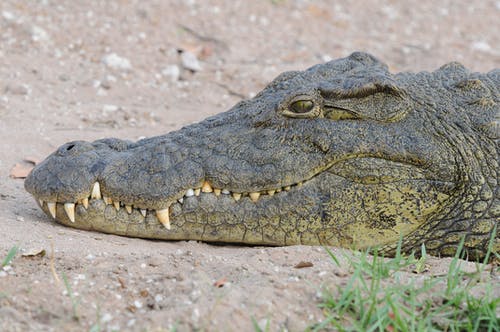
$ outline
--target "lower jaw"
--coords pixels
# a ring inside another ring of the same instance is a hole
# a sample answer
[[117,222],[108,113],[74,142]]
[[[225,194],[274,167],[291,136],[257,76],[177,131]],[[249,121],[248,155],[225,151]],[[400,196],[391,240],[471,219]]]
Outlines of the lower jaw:
[[[218,196],[202,193],[198,196],[184,198],[183,203],[173,203],[170,207],[170,229],[166,228],[158,219],[154,210],[147,210],[144,216],[144,210],[132,209],[130,213],[124,208],[116,209],[113,205],[107,204],[101,199],[90,199],[87,208],[80,204],[76,205],[74,223],[69,219],[64,209],[64,204],[57,203],[55,220],[59,223],[70,227],[132,237],[171,240],[196,240],[210,242],[241,243],[259,245],[267,245],[278,246],[303,244],[312,245],[327,244],[317,234],[307,233],[307,226],[315,216],[319,223],[321,217],[312,204],[308,204],[310,211],[307,220],[300,215],[290,216],[288,211],[279,211],[275,217],[267,218],[265,222],[261,222],[261,216],[257,212],[253,218],[250,211],[280,210],[275,203],[291,195],[287,192],[278,193],[273,197],[263,197],[257,202],[252,201],[250,197],[243,197],[237,202],[229,195],[222,195]],[[46,205],[41,205],[42,210],[51,218],[51,214]]]
[[[198,196],[184,197],[182,204],[178,202],[169,207],[170,229],[166,228],[159,220],[155,210],[146,210],[117,208],[101,199],[90,199],[87,209],[81,204],[76,205],[74,223],[69,219],[62,203],[57,203],[55,220],[62,224],[76,228],[132,237],[172,240],[197,240],[209,242],[239,243],[261,245],[329,245],[361,249],[369,246],[380,245],[397,242],[401,234],[405,235],[417,228],[446,200],[446,195],[440,198],[441,193],[432,182],[423,180],[398,182],[381,185],[363,185],[332,174],[324,174],[298,188],[260,197],[258,201],[253,201],[248,195],[237,201],[230,195],[216,195],[212,193],[202,193]],[[40,207],[50,216],[46,203]],[[394,222],[387,218],[392,216],[399,219]],[[378,219],[383,213],[384,219]],[[419,201],[428,203],[422,205]]]

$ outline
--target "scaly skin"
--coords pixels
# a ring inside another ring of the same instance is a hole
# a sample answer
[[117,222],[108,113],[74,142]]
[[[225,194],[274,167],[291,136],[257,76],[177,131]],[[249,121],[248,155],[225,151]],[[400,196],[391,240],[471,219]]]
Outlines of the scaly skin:
[[[437,255],[453,255],[462,236],[470,257],[479,259],[484,256],[492,233],[500,218],[500,195],[498,183],[500,70],[495,70],[485,74],[471,73],[458,63],[451,63],[433,72],[390,74],[384,64],[368,54],[356,53],[346,58],[315,66],[303,72],[287,72],[280,75],[253,99],[240,102],[228,111],[163,136],[132,142],[115,139],[98,140],[92,143],[79,141],[65,144],[34,169],[25,182],[26,189],[37,198],[43,210],[60,223],[74,227],[136,237],[178,240],[190,239],[208,241],[271,245],[318,244],[357,248],[380,246],[385,253],[392,253],[399,238],[403,236],[403,250],[409,251],[425,243],[428,252]],[[500,249],[500,239],[496,234],[493,245],[494,251]]]

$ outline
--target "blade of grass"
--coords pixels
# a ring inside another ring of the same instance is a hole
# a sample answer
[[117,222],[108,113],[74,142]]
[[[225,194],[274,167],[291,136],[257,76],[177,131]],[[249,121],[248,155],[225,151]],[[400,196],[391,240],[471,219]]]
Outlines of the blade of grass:
[[78,305],[77,300],[72,290],[71,286],[67,277],[65,273],[63,271],[62,275],[63,281],[67,291],[68,295],[70,298],[72,305],[72,313],[73,319],[77,320],[78,321],[79,320],[79,316],[77,311],[77,307]]
[[330,257],[335,263],[339,268],[340,266],[340,265],[339,261],[336,256],[328,247],[324,246],[323,248],[324,248]]
[[2,267],[9,265],[10,263],[18,252],[19,248],[17,245],[14,245],[8,252],[6,256],[2,262]]

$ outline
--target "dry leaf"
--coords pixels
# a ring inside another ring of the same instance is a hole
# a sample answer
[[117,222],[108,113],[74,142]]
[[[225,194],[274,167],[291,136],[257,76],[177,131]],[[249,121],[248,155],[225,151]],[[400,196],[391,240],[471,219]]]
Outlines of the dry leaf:
[[293,267],[299,269],[299,268],[303,268],[312,267],[313,265],[313,263],[312,262],[308,262],[302,261],[300,262],[296,265]]
[[22,254],[21,256],[24,257],[33,257],[37,256],[44,257],[46,254],[46,250],[42,248],[43,249],[33,249]]
[[118,276],[117,279],[120,284],[120,285],[122,289],[126,289],[127,288],[126,285],[125,280],[122,278]]
[[199,59],[203,60],[213,55],[214,51],[213,47],[210,45],[199,44],[187,43],[183,43],[176,49],[180,52],[188,52],[193,54]]
[[328,9],[312,4],[307,7],[307,10],[311,16],[318,18],[326,19],[329,20],[331,19],[331,15]]
[[214,286],[218,288],[220,288],[224,286],[227,282],[227,278],[225,277],[223,277],[221,278],[215,282],[214,281]]
[[16,163],[10,172],[10,177],[13,178],[26,178],[35,165],[39,164],[40,160],[35,157],[30,156],[23,158],[23,161],[28,163],[31,165],[20,164],[22,163]]
[[27,177],[27,176],[31,171],[34,167],[34,165],[25,165],[17,163],[11,170],[10,173],[10,177],[15,179],[19,178],[23,179]]

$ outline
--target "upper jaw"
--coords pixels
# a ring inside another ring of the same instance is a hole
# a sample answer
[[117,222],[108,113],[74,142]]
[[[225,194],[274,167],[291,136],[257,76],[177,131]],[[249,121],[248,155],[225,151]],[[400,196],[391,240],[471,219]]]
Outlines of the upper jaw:
[[103,190],[100,182],[94,182],[90,193],[82,199],[65,201],[55,201],[53,200],[45,201],[34,195],[41,208],[50,214],[55,219],[60,220],[61,215],[56,212],[62,208],[65,212],[65,218],[74,224],[76,216],[77,206],[81,205],[84,209],[88,209],[93,200],[101,200],[107,205],[113,205],[118,212],[122,207],[130,214],[139,211],[145,219],[148,213],[153,213],[161,224],[170,230],[170,209],[172,204],[177,203],[182,205],[185,199],[191,197],[209,194],[217,197],[223,195],[231,196],[236,202],[242,199],[248,199],[256,203],[264,196],[270,198],[276,194],[281,192],[285,192],[302,188],[303,182],[301,182],[274,189],[250,192],[232,192],[226,188],[217,188],[212,186],[209,181],[204,180],[201,187],[190,188],[178,194],[176,200],[162,200],[158,203],[159,207],[144,206],[140,204],[123,202],[111,196],[107,196]]

